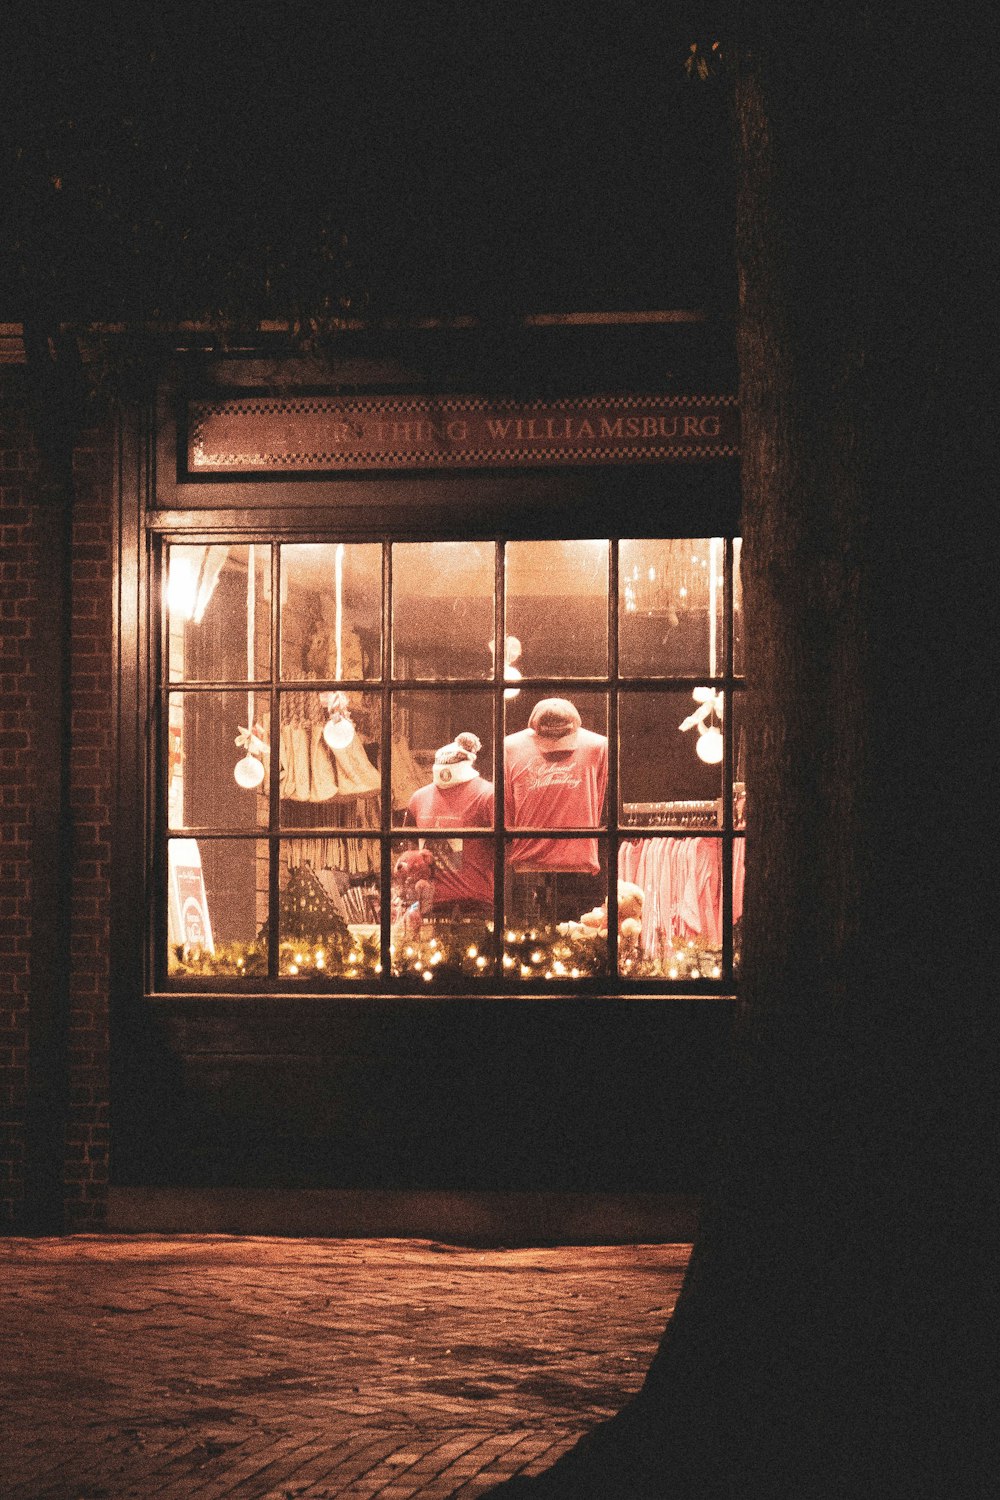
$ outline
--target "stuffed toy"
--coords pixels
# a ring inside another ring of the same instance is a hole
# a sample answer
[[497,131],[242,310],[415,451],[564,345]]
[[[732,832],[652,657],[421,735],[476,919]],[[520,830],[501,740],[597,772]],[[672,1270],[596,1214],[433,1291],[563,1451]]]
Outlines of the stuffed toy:
[[[642,888],[632,882],[618,880],[618,925],[620,938],[625,946],[635,945],[641,932],[641,919],[644,897]],[[594,936],[607,937],[607,903],[602,904],[583,914],[578,921],[561,924],[558,931],[570,937]]]
[[405,851],[397,860],[393,872],[393,906],[395,919],[401,923],[404,935],[408,937],[416,937],[419,933],[424,915],[433,906],[435,862],[432,853],[427,849]]

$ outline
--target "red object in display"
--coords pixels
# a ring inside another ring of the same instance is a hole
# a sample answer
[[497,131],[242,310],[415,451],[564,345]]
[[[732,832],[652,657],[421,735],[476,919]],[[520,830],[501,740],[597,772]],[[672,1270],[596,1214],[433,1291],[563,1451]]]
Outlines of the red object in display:
[[[608,779],[608,742],[606,737],[583,728],[575,731],[573,748],[565,750],[551,749],[552,741],[542,741],[530,727],[507,737],[504,747],[504,790],[507,821],[510,827],[595,828],[600,825]],[[567,871],[596,874],[600,870],[597,839],[565,839],[541,837],[513,840],[509,861],[515,869]]]
[[[493,822],[493,784],[476,774],[472,779],[459,782],[445,789],[431,783],[421,788],[410,797],[405,819],[407,825],[419,828],[444,830],[475,827],[490,828]],[[491,904],[493,899],[493,846],[490,840],[465,838],[457,850],[449,840],[434,841],[432,845],[435,863],[434,905],[438,906],[455,901]]]

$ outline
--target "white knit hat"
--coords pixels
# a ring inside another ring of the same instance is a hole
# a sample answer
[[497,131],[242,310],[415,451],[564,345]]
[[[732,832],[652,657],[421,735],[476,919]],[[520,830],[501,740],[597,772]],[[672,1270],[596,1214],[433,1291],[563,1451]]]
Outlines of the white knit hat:
[[481,741],[473,732],[461,732],[455,740],[439,748],[435,753],[432,777],[436,786],[446,787],[470,780],[476,773],[474,763],[476,756],[481,748]]

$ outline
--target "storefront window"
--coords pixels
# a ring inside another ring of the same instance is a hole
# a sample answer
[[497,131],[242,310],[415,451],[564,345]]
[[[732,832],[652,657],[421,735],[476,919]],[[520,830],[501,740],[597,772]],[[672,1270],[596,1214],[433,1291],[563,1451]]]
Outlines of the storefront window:
[[742,908],[744,789],[743,639],[735,538],[280,541],[264,539],[164,545],[157,844],[166,854],[153,947],[159,981],[174,987],[320,988],[395,993],[723,988],[733,978]]

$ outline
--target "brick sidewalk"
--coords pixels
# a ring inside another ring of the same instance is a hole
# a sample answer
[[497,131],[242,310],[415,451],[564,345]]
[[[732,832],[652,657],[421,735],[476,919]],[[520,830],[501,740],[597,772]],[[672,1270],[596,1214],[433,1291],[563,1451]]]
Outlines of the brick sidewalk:
[[471,1500],[505,1476],[545,1468],[586,1429],[616,1410],[638,1385],[675,1302],[688,1254],[688,1245],[479,1251],[420,1241],[351,1241],[208,1237],[89,1237],[0,1241],[5,1336],[0,1385],[5,1434],[0,1447],[0,1494],[4,1500],[183,1500],[247,1497],[256,1500]]

